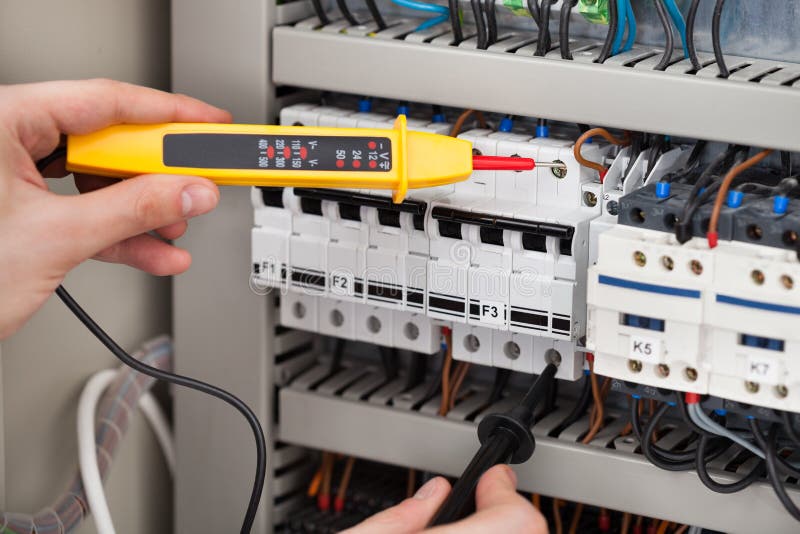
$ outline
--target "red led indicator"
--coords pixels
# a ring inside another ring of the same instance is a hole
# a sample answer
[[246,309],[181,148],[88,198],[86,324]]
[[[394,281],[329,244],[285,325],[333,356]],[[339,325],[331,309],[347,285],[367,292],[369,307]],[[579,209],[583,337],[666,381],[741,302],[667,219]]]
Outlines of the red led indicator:
[[301,147],[299,152],[301,160],[302,159],[306,159],[307,155],[308,155],[308,151],[306,147]]
[[357,169],[360,168],[361,164],[361,161],[359,160],[354,160],[352,163],[353,167]]
[[269,146],[267,149],[267,154],[268,158],[273,158],[275,153],[275,150],[273,146]]
[[343,168],[345,163],[344,164],[344,160],[337,160],[336,163],[336,167],[339,168]]
[[291,150],[289,147],[285,147],[283,150],[283,156],[286,158],[290,158],[291,156]]
[[377,145],[375,141],[369,141],[368,144],[368,148],[371,150],[373,150],[377,148]]
[[373,169],[377,167],[377,162],[373,160],[372,160],[370,161],[369,162],[369,167]]

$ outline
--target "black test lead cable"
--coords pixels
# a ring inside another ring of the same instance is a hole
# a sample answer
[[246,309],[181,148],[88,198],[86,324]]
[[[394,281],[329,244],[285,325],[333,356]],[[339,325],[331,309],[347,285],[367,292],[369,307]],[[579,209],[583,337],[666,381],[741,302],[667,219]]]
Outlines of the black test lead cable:
[[535,408],[544,398],[555,377],[557,366],[551,363],[547,365],[525,395],[520,404],[505,414],[491,414],[485,417],[478,426],[478,435],[481,443],[480,447],[461,476],[454,484],[452,490],[431,521],[430,526],[448,524],[467,516],[475,506],[475,491],[480,477],[489,469],[495,465],[509,463],[516,464],[525,462],[532,456],[535,446],[535,441],[530,429],[534,419]]
[[[59,285],[55,292],[65,305],[108,350],[124,364],[141,373],[156,379],[193,389],[220,399],[234,407],[245,417],[253,432],[257,450],[257,464],[255,478],[248,505],[241,529],[241,534],[247,534],[251,532],[260,501],[266,474],[266,443],[262,427],[256,415],[245,403],[231,393],[210,384],[194,379],[159,369],[145,364],[134,358],[118,345],[88,314],[74,299],[63,286]],[[37,162],[37,169],[41,172],[52,163],[66,155],[65,148],[59,148],[50,155]]]
[[722,49],[720,33],[721,31],[721,17],[724,6],[725,0],[717,0],[714,9],[712,17],[712,42],[715,59],[717,63],[719,71],[719,77],[724,78],[728,78],[730,74],[729,70],[727,67]]

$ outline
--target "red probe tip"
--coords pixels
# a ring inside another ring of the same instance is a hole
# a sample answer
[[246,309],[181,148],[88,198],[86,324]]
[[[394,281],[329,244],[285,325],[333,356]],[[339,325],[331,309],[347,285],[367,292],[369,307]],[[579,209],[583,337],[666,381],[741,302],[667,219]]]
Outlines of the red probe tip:
[[498,156],[493,156],[473,155],[473,170],[497,170],[520,171],[529,171],[534,169],[536,165],[534,160],[530,158]]

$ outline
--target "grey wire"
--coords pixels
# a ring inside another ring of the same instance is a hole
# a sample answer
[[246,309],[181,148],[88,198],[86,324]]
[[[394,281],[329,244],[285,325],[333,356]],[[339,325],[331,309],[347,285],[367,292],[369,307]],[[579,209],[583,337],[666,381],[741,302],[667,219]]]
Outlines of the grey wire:
[[688,530],[687,534],[702,534],[702,527],[694,526],[693,524]]
[[748,450],[761,459],[765,459],[766,455],[762,450],[752,443],[740,436],[712,420],[702,409],[699,404],[692,404],[688,406],[689,414],[692,420],[696,425],[709,432],[729,439],[735,443]]

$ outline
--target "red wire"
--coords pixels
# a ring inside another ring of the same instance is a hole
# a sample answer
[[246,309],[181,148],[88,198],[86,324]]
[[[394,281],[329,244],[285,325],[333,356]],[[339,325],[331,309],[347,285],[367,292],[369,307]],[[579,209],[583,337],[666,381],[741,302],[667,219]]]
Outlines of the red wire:
[[521,171],[527,171],[532,170],[536,167],[534,160],[530,158],[495,156],[474,155],[473,158],[473,170],[498,170]]

